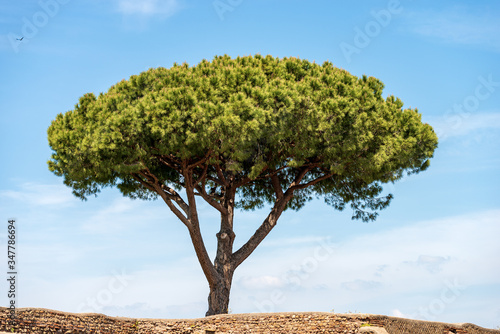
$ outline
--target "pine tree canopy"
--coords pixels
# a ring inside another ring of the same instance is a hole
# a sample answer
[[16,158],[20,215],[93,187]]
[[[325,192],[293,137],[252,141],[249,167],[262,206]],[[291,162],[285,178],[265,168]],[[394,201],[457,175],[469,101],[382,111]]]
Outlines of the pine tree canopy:
[[437,137],[430,125],[422,123],[418,109],[403,109],[403,101],[393,96],[382,98],[383,83],[376,78],[364,76],[359,78],[326,62],[321,65],[306,60],[255,55],[232,59],[228,56],[217,56],[211,61],[204,60],[195,66],[173,64],[171,68],[155,68],[121,81],[96,97],[92,92],[82,96],[74,109],[57,116],[48,129],[49,144],[54,152],[48,163],[51,171],[64,178],[64,183],[72,188],[75,195],[83,199],[98,194],[103,187],[116,186],[126,197],[152,199],[159,195],[158,185],[169,194],[185,187],[188,181],[196,190],[196,195],[201,196],[215,206],[223,201],[228,184],[236,190],[235,206],[244,209],[260,208],[267,203],[274,203],[282,190],[294,187],[294,193],[286,208],[299,209],[310,199],[320,197],[340,211],[348,204],[353,208],[353,217],[366,221],[374,219],[377,211],[389,205],[391,196],[380,197],[383,183],[396,181],[409,173],[417,173],[426,169],[437,145]]

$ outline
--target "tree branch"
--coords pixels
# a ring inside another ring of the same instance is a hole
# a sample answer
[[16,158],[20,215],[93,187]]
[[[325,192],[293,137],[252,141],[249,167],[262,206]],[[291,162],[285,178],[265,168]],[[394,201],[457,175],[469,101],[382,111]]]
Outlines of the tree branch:
[[223,186],[227,186],[229,185],[226,178],[225,178],[219,165],[217,163],[215,166],[217,174],[219,178],[219,181],[223,183],[222,184]]
[[142,175],[145,177],[153,180],[153,187],[160,187],[162,190],[167,192],[166,195],[169,196],[169,199],[174,200],[185,213],[187,216],[189,213],[189,208],[188,206],[179,194],[172,188],[159,181],[159,180],[154,174],[149,171],[149,169],[144,170],[138,173]]
[[[194,188],[199,192],[194,194],[200,196],[206,201],[206,202],[216,209],[222,214],[227,214],[227,209],[213,198],[215,197],[210,195],[209,196],[206,192],[205,187],[206,182],[204,181],[207,179],[208,163],[204,168],[202,174],[198,177],[196,181],[193,180],[193,184]],[[191,170],[190,166],[186,167]]]
[[156,184],[157,185],[152,185],[145,181],[137,174],[131,174],[137,181],[150,190],[159,194],[170,209],[181,221],[189,230],[191,228],[191,224],[188,218],[182,214],[172,202],[173,198],[175,201],[175,196],[169,194],[162,190],[160,185]]
[[201,182],[203,187],[205,186],[205,181],[207,176],[208,166],[210,165],[206,164],[201,174],[194,183],[197,184]]
[[192,177],[192,169],[187,169],[187,163],[183,163],[183,174],[185,181],[186,187],[185,187],[188,200],[189,210],[188,218],[191,223],[191,228],[189,228],[190,237],[193,245],[199,262],[210,286],[214,286],[217,281],[217,273],[215,268],[209,257],[201,234],[197,212],[194,188]]
[[285,192],[281,199],[276,201],[271,211],[264,221],[261,225],[245,244],[237,251],[232,255],[231,259],[232,267],[235,268],[239,266],[256,248],[275,226],[278,219],[284,210],[288,202],[293,196],[293,190],[289,189]]
[[[168,167],[169,167],[179,172],[181,171],[180,167],[180,163],[174,159],[164,156],[159,155],[157,156],[160,161],[161,162]],[[172,160],[172,161],[167,161],[167,159],[168,159]]]
[[313,168],[311,167],[302,167],[294,180],[289,186],[287,190],[287,192],[292,189],[293,191],[294,187],[298,186],[303,178],[307,173],[309,171]]
[[249,177],[245,176],[241,178],[235,185],[236,188],[243,186],[246,184],[250,183],[252,181]]
[[161,184],[160,186],[163,190],[167,191],[169,196],[173,199],[186,214],[187,216],[189,212],[189,207],[178,193],[172,188],[171,188],[164,184]]
[[335,174],[331,173],[333,174],[326,174],[313,180],[309,182],[304,184],[300,184],[293,186],[293,190],[302,189],[313,185],[321,181],[329,178],[333,176]]
[[209,175],[208,176],[207,174],[206,179],[218,184],[218,185],[223,186],[225,185],[220,181],[220,180]]
[[212,150],[209,150],[205,156],[202,159],[187,166],[187,169],[191,170],[195,167],[200,166],[200,165],[205,163],[208,159],[209,158],[211,153],[212,153]]
[[258,179],[264,179],[270,177],[275,174],[276,174],[282,170],[286,169],[291,167],[285,165],[285,166],[280,167],[277,169],[273,170],[269,173],[261,176],[259,177],[256,178]]
[[314,166],[312,165],[301,168],[299,171],[293,182],[289,185],[288,189],[283,193],[276,173],[270,178],[278,197],[271,211],[262,224],[244,245],[232,255],[232,264],[234,268],[240,265],[256,248],[270,232],[274,227],[289,201],[293,198],[293,192],[296,190],[316,183],[327,177],[325,176],[321,177],[306,184],[300,185],[301,181],[304,177]]
[[156,189],[151,185],[147,182],[142,179],[139,175],[135,173],[131,173],[132,177],[137,181],[143,186],[153,192],[157,193]]
[[203,198],[206,202],[216,209],[222,214],[227,214],[227,209],[221,204],[215,200],[214,201],[213,196],[211,196],[206,193],[204,185],[196,185],[195,188],[198,191],[195,195],[197,194]]
[[271,178],[271,182],[274,190],[276,194],[276,199],[279,200],[283,197],[283,191],[280,183],[279,178],[277,174],[272,174]]

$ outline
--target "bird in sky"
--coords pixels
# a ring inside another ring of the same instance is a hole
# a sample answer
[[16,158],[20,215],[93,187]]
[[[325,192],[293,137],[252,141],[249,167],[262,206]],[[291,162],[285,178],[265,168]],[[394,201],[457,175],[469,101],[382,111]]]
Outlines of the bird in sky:
[[24,38],[24,36],[20,38],[16,38],[16,40],[22,41]]

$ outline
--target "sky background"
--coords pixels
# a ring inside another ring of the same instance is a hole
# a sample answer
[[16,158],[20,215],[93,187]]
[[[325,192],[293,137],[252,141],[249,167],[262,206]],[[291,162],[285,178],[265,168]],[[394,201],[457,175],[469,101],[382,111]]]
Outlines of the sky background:
[[[162,202],[133,201],[122,197],[116,189],[106,189],[97,197],[82,203],[46,166],[51,153],[45,132],[57,114],[73,109],[79,97],[88,92],[106,92],[113,84],[153,67],[171,67],[174,62],[193,65],[217,55],[241,56],[258,54],[280,57],[295,56],[322,64],[326,59],[356,75],[377,76],[385,85],[384,95],[400,96],[406,107],[418,108],[424,121],[434,126],[440,140],[429,170],[384,187],[396,196],[390,207],[382,211],[376,222],[350,221],[351,211],[337,212],[320,200],[311,201],[302,211],[283,214],[276,227],[253,254],[235,272],[230,305],[231,313],[298,311],[360,312],[448,322],[469,322],[493,329],[500,325],[500,37],[500,1],[359,1],[227,0],[205,1],[183,0],[72,0],[0,1],[0,152],[0,236],[2,247],[6,247],[7,219],[17,219],[18,306],[47,308],[71,312],[97,312],[115,316],[163,318],[203,318],[207,308],[208,287],[184,226]],[[267,215],[268,208],[251,212],[236,212],[236,247],[243,244]],[[200,203],[202,229],[210,256],[215,254],[218,219],[216,210]],[[8,306],[6,279],[0,285],[1,305]],[[6,276],[8,262],[5,254],[0,265]]]

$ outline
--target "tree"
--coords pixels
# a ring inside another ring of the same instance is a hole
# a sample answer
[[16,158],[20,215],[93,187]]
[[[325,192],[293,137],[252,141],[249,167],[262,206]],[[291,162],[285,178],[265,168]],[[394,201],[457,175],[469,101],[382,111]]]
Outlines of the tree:
[[[50,171],[64,178],[64,182],[81,199],[98,194],[103,187],[116,186],[124,196],[148,200],[160,197],[186,227],[210,289],[207,315],[227,313],[233,272],[256,248],[275,226],[282,212],[287,209],[298,210],[314,197],[321,197],[336,209],[342,210],[349,204],[353,210],[353,219],[374,220],[378,211],[388,206],[393,195],[381,196],[383,184],[426,169],[437,145],[437,138],[431,126],[421,122],[421,116],[416,109],[404,109],[401,100],[392,96],[382,98],[383,83],[374,77],[358,78],[328,62],[320,65],[296,58],[277,58],[257,55],[232,59],[228,56],[219,56],[210,61],[204,60],[196,66],[174,64],[170,69],[155,68],[121,81],[97,97],[91,93],[85,94],[73,110],[58,115],[48,129],[49,143],[54,152],[48,162]],[[233,229],[235,209],[250,210],[263,207],[266,203],[273,206],[266,219],[242,247],[233,251],[235,236]],[[217,252],[212,263],[202,238],[197,210],[196,197],[205,201],[220,213],[220,230],[217,234]]]

